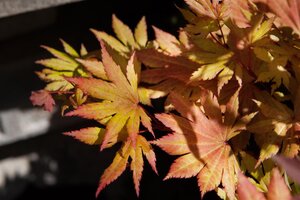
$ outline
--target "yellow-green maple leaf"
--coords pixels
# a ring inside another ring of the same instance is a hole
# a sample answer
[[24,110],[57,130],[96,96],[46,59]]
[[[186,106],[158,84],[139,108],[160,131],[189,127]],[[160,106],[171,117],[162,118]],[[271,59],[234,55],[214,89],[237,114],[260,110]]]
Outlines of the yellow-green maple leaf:
[[[297,141],[294,129],[299,119],[295,117],[299,110],[297,109],[293,111],[285,105],[279,102],[267,93],[265,92],[257,92],[256,95],[257,100],[255,101],[260,109],[261,114],[266,117],[259,120],[253,122],[247,129],[255,133],[255,137],[257,144],[261,147],[259,159],[257,165],[263,161],[278,153],[281,148],[281,153],[285,153],[286,156],[292,157],[298,154],[299,148],[299,144],[295,141]],[[299,92],[298,96],[295,100],[295,104],[296,106],[299,96]],[[282,146],[281,146],[283,142],[285,144]],[[288,149],[292,147],[294,149]]]
[[64,77],[68,77],[81,76],[86,77],[88,76],[86,71],[76,59],[80,57],[76,50],[67,43],[61,39],[63,46],[66,53],[57,50],[46,46],[41,46],[52,54],[55,58],[44,59],[36,62],[46,67],[46,68],[41,71],[37,73],[40,78],[48,83],[44,90],[51,91],[67,91],[73,88],[72,84],[67,81]]
[[144,16],[137,25],[133,33],[130,28],[114,15],[112,17],[112,26],[117,38],[114,37],[102,31],[98,31],[94,29],[91,29],[91,30],[99,41],[101,40],[107,44],[121,55],[126,57],[130,56],[133,50],[141,49],[146,47],[148,39],[147,30],[147,26],[146,21]]
[[123,73],[120,67],[114,61],[108,53],[104,44],[102,42],[102,62],[107,76],[110,82],[104,80],[92,78],[69,78],[68,80],[85,93],[99,101],[96,102],[84,104],[77,109],[67,114],[69,116],[79,116],[100,121],[104,119],[109,119],[106,123],[106,129],[102,144],[101,145],[101,149],[107,148],[107,147],[116,143],[119,134],[122,129],[126,127],[127,132],[133,143],[134,144],[139,133],[140,123],[142,123],[152,134],[151,122],[144,110],[139,104],[141,103],[140,98],[140,94],[138,87],[138,76],[135,67],[139,66],[134,53],[133,54],[128,62],[126,76]]

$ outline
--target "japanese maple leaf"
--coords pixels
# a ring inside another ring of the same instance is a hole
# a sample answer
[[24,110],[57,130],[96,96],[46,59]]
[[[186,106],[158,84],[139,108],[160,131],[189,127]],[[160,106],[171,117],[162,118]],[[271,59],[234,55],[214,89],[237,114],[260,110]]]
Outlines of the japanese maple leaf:
[[148,83],[158,83],[162,81],[170,78],[179,80],[187,83],[190,77],[194,71],[198,69],[201,65],[195,62],[194,62],[183,56],[171,56],[161,52],[155,49],[144,49],[137,52],[137,56],[140,61],[146,65],[150,67],[150,69],[144,70],[141,75],[143,80]]
[[197,175],[199,186],[203,196],[206,192],[216,189],[222,183],[227,195],[230,199],[234,199],[236,180],[236,174],[239,170],[239,166],[231,147],[228,143],[230,139],[238,134],[247,127],[244,126],[250,121],[254,114],[248,115],[240,118],[238,114],[238,92],[236,92],[225,106],[224,118],[223,120],[221,109],[216,97],[213,96],[211,92],[208,92],[207,97],[202,98],[201,106],[189,102],[178,95],[172,93],[171,98],[172,103],[181,116],[170,114],[158,114],[157,117],[163,124],[171,129],[173,133],[163,137],[153,142],[155,144],[171,155],[181,155],[172,165],[166,178],[188,178]]
[[150,97],[155,99],[161,97],[166,96],[172,91],[193,99],[198,99],[201,89],[198,84],[194,85],[189,84],[189,80],[193,72],[198,69],[201,65],[188,59],[183,56],[171,56],[159,51],[155,49],[145,49],[137,51],[137,56],[140,61],[150,68],[141,72],[141,81],[150,84],[148,88]]
[[229,17],[241,28],[245,28],[250,26],[249,21],[250,18],[252,14],[251,13],[253,10],[251,3],[252,3],[251,0],[224,0],[224,6],[226,6],[226,10],[228,17]]
[[253,2],[257,2],[265,4],[271,11],[273,13],[281,20],[281,22],[284,26],[288,26],[292,28],[299,36],[300,32],[300,4],[299,0],[253,0]]
[[53,48],[46,46],[41,46],[45,49],[52,54],[54,58],[39,60],[36,63],[40,64],[47,67],[41,71],[36,72],[40,79],[41,79],[49,83],[45,86],[45,90],[57,92],[58,91],[62,92],[71,90],[73,88],[72,84],[67,81],[64,77],[68,77],[81,76],[86,77],[88,76],[87,72],[76,59],[79,59],[83,54],[79,55],[74,48],[67,43],[61,39],[65,52],[59,51]]
[[284,200],[289,200],[293,199],[287,186],[278,169],[276,168],[274,169],[273,169],[270,182],[268,186],[268,191],[265,198],[263,193],[257,190],[257,188],[248,180],[246,176],[241,173],[239,175],[239,183],[237,189],[238,199],[243,200],[281,200],[286,199]]
[[215,79],[218,81],[217,85],[218,93],[220,93],[221,89],[236,75],[240,76],[241,71],[241,67],[239,64],[232,62],[233,55],[234,55],[232,51],[226,48],[220,44],[211,40],[199,38],[200,37],[193,37],[190,39],[190,43],[193,44],[193,48],[186,52],[187,57],[191,60],[201,65],[199,68],[194,71],[190,77],[190,82],[206,81]]
[[[132,140],[129,139],[125,141],[120,149],[116,154],[114,159],[110,166],[106,169],[101,177],[98,189],[97,188],[96,196],[109,184],[119,177],[125,170],[130,157],[131,160],[130,167],[133,173],[133,177],[135,188],[137,195],[139,195],[139,188],[140,182],[142,175],[144,162],[143,155],[145,156],[152,168],[155,173],[157,173],[156,166],[156,159],[154,151],[149,143],[144,137],[139,135],[137,136],[135,144],[132,143]],[[80,141],[90,145],[97,145],[102,143],[105,130],[101,128],[95,127],[90,127],[78,130],[64,133],[66,135],[74,137]]]
[[271,156],[276,155],[280,150],[285,156],[292,157],[297,156],[300,148],[296,132],[296,128],[299,121],[299,106],[300,90],[299,88],[295,95],[294,104],[295,108],[294,111],[292,110],[284,104],[281,103],[266,92],[257,91],[255,94],[257,100],[255,101],[259,108],[261,114],[265,117],[259,120],[254,120],[253,122],[247,129],[255,134],[255,138],[257,143],[261,148],[259,159],[257,165],[266,159],[270,158]]
[[264,15],[260,14],[252,18],[249,22],[249,27],[245,28],[240,28],[235,24],[229,21],[225,24],[230,28],[230,32],[228,36],[228,40],[227,43],[229,47],[234,53],[236,62],[242,64],[243,68],[247,71],[249,75],[256,78],[256,74],[253,72],[258,69],[256,67],[255,53],[252,49],[259,45],[258,44],[268,37],[273,26],[274,18],[264,19]]
[[220,19],[223,17],[224,11],[223,4],[218,0],[185,0],[185,1],[189,6],[192,11],[199,16],[204,17],[208,17],[214,19]]
[[156,38],[155,42],[156,41],[161,49],[168,53],[168,55],[175,56],[177,56],[181,54],[182,53],[180,41],[178,41],[176,37],[171,34],[161,30],[158,28],[153,26],[153,28]]
[[134,49],[140,49],[146,47],[147,41],[148,41],[147,28],[145,17],[142,18],[137,25],[134,31],[134,32],[125,24],[119,19],[118,19],[116,15],[112,15],[112,26],[117,38],[114,37],[102,31],[98,31],[93,29],[91,30],[95,35],[99,41],[103,41],[120,54],[124,56],[130,55]]
[[55,104],[55,102],[53,98],[49,92],[45,90],[38,90],[40,91],[35,91],[31,93],[30,99],[33,105],[42,106],[44,106],[44,109],[52,113],[53,107]]
[[152,134],[151,122],[144,110],[140,105],[140,97],[138,87],[138,74],[135,72],[140,70],[134,68],[137,67],[135,53],[133,53],[128,63],[127,68],[126,77],[123,73],[121,69],[114,61],[108,53],[104,44],[105,43],[101,43],[102,51],[102,60],[105,72],[107,77],[111,82],[93,78],[68,78],[68,80],[90,96],[99,100],[95,102],[84,104],[77,109],[68,113],[67,116],[78,116],[99,121],[106,119],[107,123],[105,123],[106,127],[105,135],[101,146],[101,150],[116,143],[118,138],[118,135],[122,129],[126,127],[127,132],[134,145],[138,135],[140,126],[140,121]]
[[116,155],[112,163],[104,172],[100,179],[99,186],[96,193],[97,197],[101,191],[109,184],[116,179],[123,173],[126,168],[129,158],[131,159],[130,168],[133,173],[133,178],[136,192],[138,197],[139,193],[139,188],[140,182],[142,175],[144,162],[143,159],[143,155],[145,156],[155,173],[157,173],[156,166],[155,164],[156,160],[155,154],[150,144],[144,137],[139,135],[134,145],[131,140],[127,140],[123,145]]

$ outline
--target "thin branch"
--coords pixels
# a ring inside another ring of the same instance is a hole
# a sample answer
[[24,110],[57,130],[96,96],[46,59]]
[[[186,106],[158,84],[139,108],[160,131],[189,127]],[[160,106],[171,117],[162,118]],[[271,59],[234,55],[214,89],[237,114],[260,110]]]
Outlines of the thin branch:
[[219,44],[222,46],[224,45],[211,33],[213,32],[211,32],[209,33],[212,38]]
[[219,20],[217,19],[218,24],[221,34],[224,46],[225,44],[226,46],[225,38],[221,25]]

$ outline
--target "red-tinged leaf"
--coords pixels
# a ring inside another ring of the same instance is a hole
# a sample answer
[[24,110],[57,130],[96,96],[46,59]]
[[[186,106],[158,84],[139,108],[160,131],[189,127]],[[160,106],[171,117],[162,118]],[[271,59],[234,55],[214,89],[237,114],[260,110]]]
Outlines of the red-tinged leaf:
[[279,165],[285,169],[287,173],[291,178],[292,179],[299,184],[300,184],[300,162],[297,158],[291,159],[293,158],[288,158],[281,156],[274,156],[273,158]]
[[97,195],[109,184],[121,175],[125,169],[127,164],[131,159],[130,168],[133,173],[133,178],[136,192],[138,197],[139,195],[140,181],[142,177],[143,168],[144,164],[143,155],[144,154],[149,162],[153,170],[157,173],[155,164],[156,160],[155,155],[148,141],[142,136],[138,135],[135,146],[129,138],[123,145],[116,155],[112,164],[106,169],[101,178],[99,186],[96,195]]
[[127,141],[123,146],[117,153],[111,165],[106,169],[101,177],[100,182],[98,188],[96,192],[96,198],[102,190],[109,184],[115,180],[123,173],[126,168],[127,163],[129,155],[130,155],[131,147],[130,141]]
[[143,146],[142,149],[143,147],[143,153],[146,157],[146,158],[152,169],[157,175],[158,173],[156,166],[156,157],[154,151],[152,149],[151,145],[147,142],[149,146],[149,151],[148,148],[146,150]]
[[292,198],[290,191],[287,186],[285,182],[278,169],[276,168],[274,169],[273,169],[270,182],[268,186],[268,191],[267,196],[268,200],[291,200]]
[[225,4],[227,9],[226,11],[230,18],[236,23],[238,27],[242,28],[246,28],[250,26],[250,19],[249,19],[251,14],[250,12],[252,7],[251,5],[251,1],[247,0],[225,0],[224,3]]
[[[218,187],[218,185],[222,182],[220,181],[226,177],[226,176],[230,176],[228,175],[223,174],[228,171],[224,171],[227,166],[226,163],[229,156],[227,150],[231,150],[226,147],[224,148],[220,147],[216,149],[217,148],[212,145],[208,145],[210,146],[210,150],[204,153],[208,154],[203,156],[208,157],[210,162],[201,170],[197,178],[198,178],[198,184],[200,188],[201,192],[201,196],[203,197],[207,191],[209,191],[213,190]],[[232,194],[227,194],[227,196],[232,196]],[[235,187],[235,184],[234,185],[230,187]],[[200,152],[200,156],[204,157],[202,156]],[[206,163],[208,159],[206,158]]]
[[300,2],[297,0],[254,0],[254,2],[258,2],[267,5],[270,10],[279,18],[284,26],[288,26],[292,28],[297,34],[300,34]]
[[137,54],[138,59],[146,65],[155,68],[159,68],[166,67],[164,68],[173,67],[181,68],[192,69],[194,70],[202,66],[192,61],[184,57],[180,56],[170,56],[160,52],[154,49],[144,49],[136,52]]
[[107,80],[107,78],[106,73],[105,73],[103,64],[95,59],[86,59],[88,60],[81,59],[77,59],[77,61],[83,65],[92,75],[98,78],[105,80]]
[[104,129],[103,129],[96,127],[88,127],[90,128],[86,128],[74,131],[69,132],[65,132],[64,135],[67,135],[73,137],[78,140],[84,143],[91,145],[100,145],[102,142],[103,137],[104,133]]
[[33,105],[39,106],[43,106],[46,111],[52,112],[53,108],[55,104],[55,102],[51,95],[48,91],[44,90],[40,90],[38,91],[33,91],[31,94],[30,99]]
[[136,149],[132,149],[130,156],[132,159],[130,167],[133,172],[133,177],[135,188],[135,190],[138,197],[139,195],[140,189],[139,191],[140,185],[140,180],[141,180],[144,163],[142,153],[142,149],[139,147],[134,148]]
[[[199,82],[199,85],[191,85],[187,84],[184,82],[177,79],[169,78],[159,83],[152,86],[149,86],[148,91],[148,97],[152,99],[155,99],[166,96],[172,92],[177,93],[187,98],[189,97],[191,101],[197,101],[201,95],[201,94],[204,90],[204,88],[209,88],[212,90],[216,91],[215,89],[216,84],[211,84],[212,82],[216,82],[215,80],[206,82]],[[166,100],[165,105],[167,108],[170,103],[169,98],[169,95]],[[198,86],[200,85],[201,87]]]
[[[225,123],[222,119],[223,117],[220,106],[212,94],[207,95],[205,99],[201,103],[204,109],[197,105],[175,94],[171,94],[171,102],[182,117],[163,114],[157,115],[157,118],[166,126],[172,129],[173,133],[163,137],[153,143],[157,145],[171,155],[182,155],[187,153],[191,153],[205,164],[205,167],[198,172],[198,183],[203,196],[207,192],[213,190],[218,187],[220,183],[227,184],[225,188],[227,195],[230,199],[234,199],[234,194],[236,182],[236,175],[239,170],[239,166],[236,158],[228,142],[230,138],[228,137],[237,129],[232,129],[238,120],[239,122],[239,117],[236,113],[238,100],[236,95],[229,101],[226,107],[225,116],[231,116],[233,123]],[[245,121],[247,124],[249,121]]]
[[184,155],[175,160],[173,164],[172,164],[168,173],[164,180],[171,178],[189,178],[197,175],[202,168],[203,168],[204,164],[200,161],[191,153]]
[[213,93],[206,91],[202,93],[201,98],[201,103],[203,107],[205,113],[212,119],[219,121],[219,123],[221,123],[223,122],[219,120],[222,118],[222,114],[220,108],[220,106],[218,102],[217,98]]
[[142,18],[136,27],[135,30],[134,34],[136,42],[142,47],[145,47],[147,43],[148,39],[147,30],[147,26],[145,17],[142,17]]
[[139,135],[137,138],[136,142],[136,146],[131,145],[131,150],[132,148],[130,155],[131,159],[132,159],[130,167],[133,172],[133,177],[135,188],[137,195],[138,197],[139,195],[139,190],[140,182],[142,175],[144,163],[142,154],[143,155],[144,154],[155,173],[157,173],[156,166],[156,160],[155,155],[150,144],[149,143],[144,137]]
[[[214,139],[217,139],[220,135],[222,138],[222,130],[219,129],[221,128],[217,121],[221,121],[220,119],[216,120],[217,119],[212,118],[212,120],[208,120],[207,116],[201,111],[200,107],[191,102],[189,102],[185,99],[178,95],[174,93],[172,93],[171,97],[171,101],[179,113],[186,118],[191,121],[194,122],[196,127],[191,126],[189,122],[183,123],[183,121],[182,121],[178,124],[180,128],[184,127],[188,127],[190,131],[199,130],[199,129],[210,138],[212,138],[217,137]],[[216,133],[212,134],[212,137],[208,136],[212,131],[216,131]],[[216,102],[216,98],[212,99],[210,100],[215,102],[218,106],[218,103]],[[209,97],[213,97],[213,95],[209,95]],[[181,124],[185,124],[182,127]],[[173,130],[172,126],[170,128]]]
[[[192,127],[191,127],[189,122],[184,118],[176,115],[162,114],[159,114],[155,115],[157,119],[158,119],[167,127],[171,129],[175,132],[180,134],[184,134],[184,132],[193,131]],[[192,115],[191,118],[193,117]]]
[[156,69],[143,70],[141,77],[143,82],[150,83],[158,83],[164,80],[169,79],[176,79],[188,84],[190,77],[194,71],[198,69],[200,65],[182,56],[170,56],[152,49],[144,49],[137,52],[137,56],[140,61],[146,65]]
[[161,49],[167,52],[169,55],[173,56],[177,56],[181,54],[182,53],[180,47],[180,42],[172,35],[159,29],[158,28],[153,26],[154,32],[156,37],[156,41],[157,41]]
[[144,127],[146,127],[150,133],[154,136],[154,134],[151,123],[151,119],[145,112],[143,108],[141,108],[139,109],[139,113],[141,120],[141,121]]
[[142,82],[153,84],[157,84],[163,81],[167,80],[174,79],[178,81],[182,82],[186,84],[189,82],[189,79],[193,72],[193,70],[181,68],[173,67],[170,68],[172,69],[166,68],[158,69],[154,69],[146,70],[142,71],[141,78],[142,78]]
[[243,200],[266,200],[266,199],[263,194],[264,193],[259,192],[256,188],[247,178],[247,177],[240,172],[239,175],[238,179],[238,184],[237,189],[238,199]]
[[225,165],[222,180],[222,185],[223,185],[227,195],[228,195],[229,199],[235,199],[235,194],[237,178],[236,173],[240,172],[239,171],[239,165],[234,155],[229,155],[229,159],[228,159],[226,164]]
[[187,144],[185,136],[183,134],[179,134],[173,133],[175,134],[170,134],[161,138],[157,140],[152,142],[152,144],[154,144],[158,146],[163,150],[169,154],[172,155],[180,155],[185,154],[190,152],[189,146]]
[[138,114],[139,110],[133,110],[129,113],[131,113],[128,119],[127,126],[126,124],[127,131],[132,142],[133,146],[136,146],[136,140],[138,135],[140,123],[140,115]]

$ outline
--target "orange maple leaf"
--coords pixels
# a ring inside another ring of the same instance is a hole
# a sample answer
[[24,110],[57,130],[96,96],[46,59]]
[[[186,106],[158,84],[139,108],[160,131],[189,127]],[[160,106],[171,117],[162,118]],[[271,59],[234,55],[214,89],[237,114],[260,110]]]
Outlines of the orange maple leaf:
[[116,154],[115,158],[109,167],[105,170],[100,179],[100,182],[96,194],[97,197],[101,191],[109,184],[119,177],[125,170],[128,162],[128,159],[131,158],[130,168],[133,173],[133,177],[136,193],[139,197],[139,189],[140,181],[142,177],[143,168],[144,164],[143,155],[145,156],[154,171],[157,173],[156,167],[155,162],[156,164],[156,159],[155,154],[151,147],[149,143],[144,137],[139,135],[136,142],[134,147],[131,140],[127,140]]
[[218,187],[221,182],[229,198],[234,199],[236,180],[236,174],[240,169],[233,151],[228,143],[230,139],[246,129],[246,125],[254,115],[254,113],[240,118],[238,114],[238,92],[236,92],[225,106],[226,111],[222,114],[220,106],[216,98],[209,92],[207,97],[202,98],[201,106],[189,102],[178,95],[174,94],[171,95],[171,101],[181,116],[170,114],[160,114],[156,116],[163,124],[171,129],[173,133],[163,137],[153,142],[171,155],[182,155],[172,165],[166,179],[174,177],[177,178],[186,178],[197,175],[199,186],[203,196],[206,192],[210,191]]

